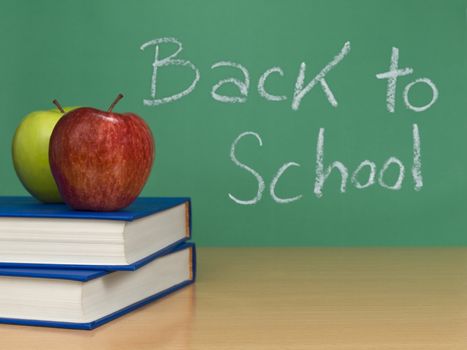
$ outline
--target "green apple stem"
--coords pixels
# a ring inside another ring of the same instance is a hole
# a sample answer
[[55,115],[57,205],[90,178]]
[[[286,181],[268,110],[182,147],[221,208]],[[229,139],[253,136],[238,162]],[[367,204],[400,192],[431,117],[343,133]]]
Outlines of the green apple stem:
[[64,109],[62,107],[59,102],[55,99],[51,102],[53,102],[53,104],[55,104],[61,113],[65,113]]
[[112,111],[115,106],[124,96],[123,94],[119,93],[115,100],[113,102],[110,106],[108,110],[108,112],[112,112]]

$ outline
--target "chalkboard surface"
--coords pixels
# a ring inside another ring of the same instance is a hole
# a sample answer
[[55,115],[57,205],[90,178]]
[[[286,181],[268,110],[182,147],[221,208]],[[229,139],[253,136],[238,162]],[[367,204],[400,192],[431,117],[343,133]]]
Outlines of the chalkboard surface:
[[21,118],[31,111],[52,108],[51,100],[57,98],[64,106],[87,105],[106,109],[120,91],[126,95],[115,110],[135,112],[143,117],[152,128],[157,144],[156,164],[142,195],[149,196],[192,196],[195,240],[203,245],[467,245],[467,199],[466,18],[467,0],[396,0],[392,1],[352,0],[263,1],[257,0],[216,1],[8,1],[0,3],[0,87],[1,195],[25,194],[11,163],[10,146],[13,133]]

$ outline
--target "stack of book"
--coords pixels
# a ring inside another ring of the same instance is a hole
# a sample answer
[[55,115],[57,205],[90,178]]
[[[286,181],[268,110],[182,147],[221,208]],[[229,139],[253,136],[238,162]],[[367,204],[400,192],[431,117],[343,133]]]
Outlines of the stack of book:
[[195,276],[195,245],[186,241],[191,237],[191,204],[189,198],[139,198],[125,210],[113,212],[95,212],[75,211],[62,204],[42,204],[29,197],[0,197],[0,323],[6,323],[84,329],[92,329],[159,298],[194,282]]

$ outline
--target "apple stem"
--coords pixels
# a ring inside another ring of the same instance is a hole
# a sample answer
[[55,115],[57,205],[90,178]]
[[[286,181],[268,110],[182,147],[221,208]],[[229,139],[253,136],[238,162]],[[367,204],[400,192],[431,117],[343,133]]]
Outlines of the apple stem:
[[113,102],[110,106],[108,110],[108,112],[112,112],[112,111],[115,106],[124,96],[123,94],[119,93],[115,100]]
[[61,113],[65,113],[64,109],[62,107],[59,102],[55,99],[51,102],[53,102],[53,104],[55,104]]

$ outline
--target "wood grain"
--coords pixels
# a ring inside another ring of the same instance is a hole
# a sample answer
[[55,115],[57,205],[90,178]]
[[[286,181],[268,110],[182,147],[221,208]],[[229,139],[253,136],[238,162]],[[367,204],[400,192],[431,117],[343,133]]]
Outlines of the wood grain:
[[467,249],[461,248],[207,248],[199,248],[198,253],[198,282],[192,286],[93,331],[79,331],[4,325],[0,325],[0,349],[68,349],[187,349],[220,350],[224,349],[261,350],[298,349],[319,350],[467,350]]

